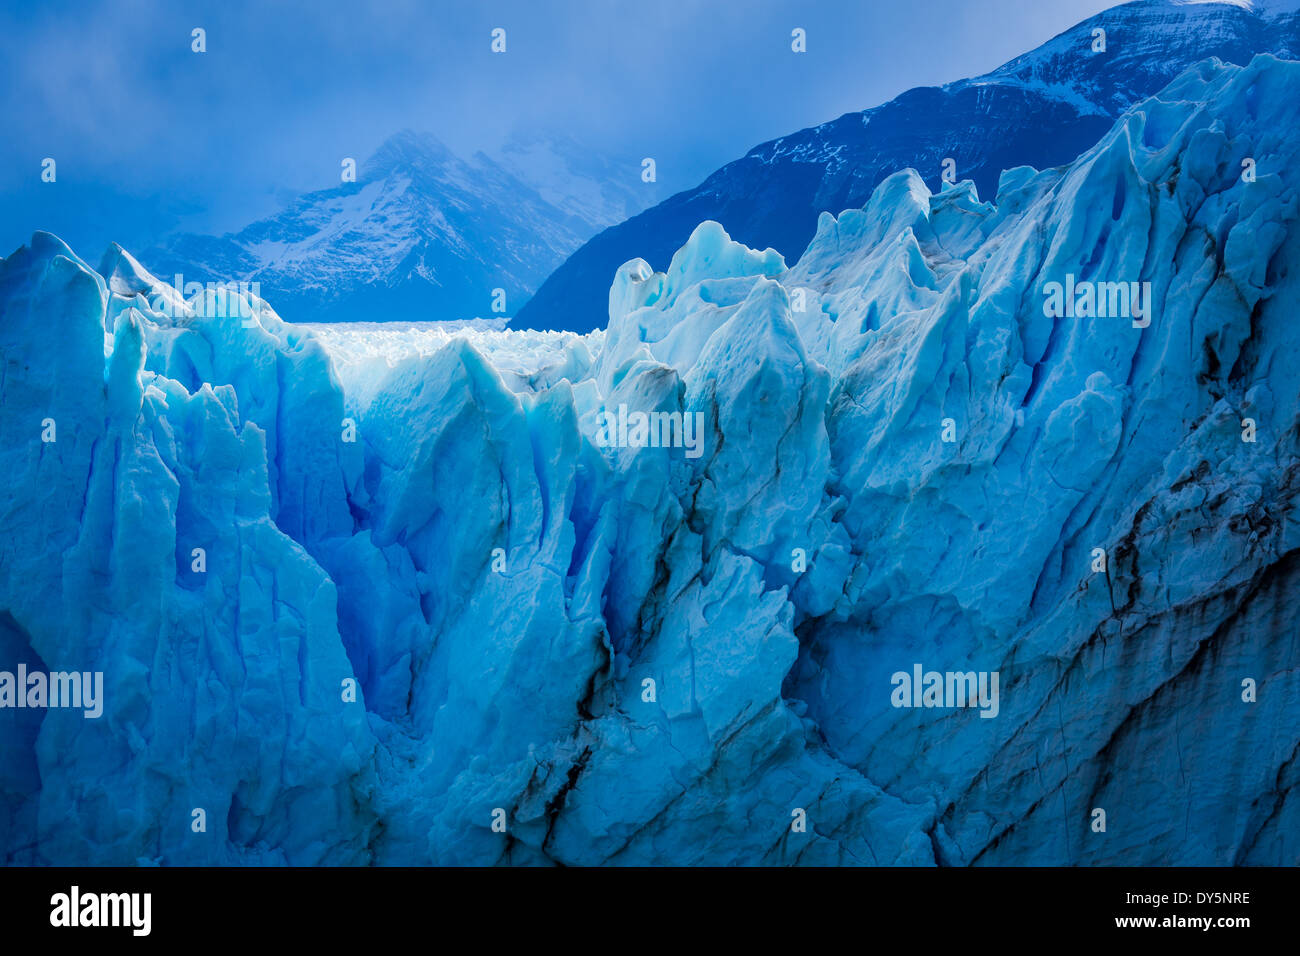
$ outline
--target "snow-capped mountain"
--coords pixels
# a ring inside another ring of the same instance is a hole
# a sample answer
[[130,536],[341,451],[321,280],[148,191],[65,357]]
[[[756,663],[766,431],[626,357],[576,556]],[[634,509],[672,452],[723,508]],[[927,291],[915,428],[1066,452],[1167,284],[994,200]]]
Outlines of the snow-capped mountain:
[[[954,160],[953,178],[973,180],[981,195],[992,195],[1002,170],[1024,164],[1043,169],[1068,162],[1097,140],[1119,114],[1140,98],[1154,93],[1186,68],[1210,55],[1240,65],[1261,51],[1292,58],[1300,53],[1300,18],[1289,1],[1257,10],[1248,4],[1144,0],[1107,10],[986,75],[936,88],[914,88],[886,104],[765,143],[717,171],[695,189],[682,192],[589,240],[549,277],[514,319],[515,327],[585,330],[604,326],[608,317],[600,296],[621,264],[639,255],[661,269],[702,219],[719,220],[736,239],[756,248],[772,247],[790,259],[798,258],[814,234],[818,214],[862,207],[878,183],[899,168],[914,168],[932,189],[939,188],[946,158]],[[1097,30],[1104,31],[1105,51],[1093,51]]]
[[[535,135],[507,142],[499,162],[480,152],[465,161],[455,155],[432,135],[404,131],[388,139],[358,172],[357,181],[300,197],[279,214],[224,237],[184,234],[140,256],[156,273],[204,283],[232,279],[259,283],[261,293],[291,321],[450,320],[513,314],[551,270],[592,234],[653,202],[653,192],[638,190],[638,167],[628,163],[626,170],[564,138]],[[504,301],[493,298],[496,288],[504,291]]]
[[1261,55],[1242,67],[1206,60],[1122,116],[1091,148],[1062,168],[1006,170],[990,203],[964,181],[935,193],[910,169],[885,177],[862,209],[824,215],[798,263],[735,243],[716,222],[700,223],[663,273],[632,259],[600,297],[611,313],[607,331],[578,333],[292,326],[251,293],[218,315],[210,293],[183,302],[119,248],[93,268],[47,233],[0,263],[0,526],[0,659],[31,671],[103,671],[98,717],[67,706],[0,708],[0,848],[7,863],[114,864],[1300,864],[1300,510],[1300,64]]

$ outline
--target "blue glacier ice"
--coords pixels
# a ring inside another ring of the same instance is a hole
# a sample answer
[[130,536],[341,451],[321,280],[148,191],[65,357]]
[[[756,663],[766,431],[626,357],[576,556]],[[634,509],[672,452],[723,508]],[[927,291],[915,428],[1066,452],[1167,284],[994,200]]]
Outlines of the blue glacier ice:
[[[966,181],[933,193],[910,168],[885,178],[864,208],[823,216],[798,263],[734,242],[716,222],[702,222],[662,274],[634,259],[612,278],[608,328],[585,335],[433,326],[291,326],[254,292],[183,299],[117,246],[94,268],[45,232],[0,264],[0,471],[0,669],[103,671],[104,716],[67,709],[0,708],[0,841],[7,862],[51,864],[1295,864],[1300,861],[1300,523],[1294,506],[1300,480],[1300,64],[1262,55],[1243,67],[1206,60],[1124,114],[1096,145],[1065,167],[1007,169],[991,201]],[[997,707],[896,706],[895,675],[927,671],[998,675]],[[661,423],[663,442],[597,439],[607,411]],[[1051,284],[1096,291],[1092,314],[1051,315]],[[701,455],[688,456],[669,424],[702,423]]]

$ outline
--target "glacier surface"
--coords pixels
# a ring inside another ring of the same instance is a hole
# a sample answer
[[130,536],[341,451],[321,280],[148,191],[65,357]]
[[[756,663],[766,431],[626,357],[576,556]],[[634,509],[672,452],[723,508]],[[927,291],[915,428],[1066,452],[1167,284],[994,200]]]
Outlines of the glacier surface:
[[[717,223],[703,222],[662,274],[635,259],[613,278],[608,329],[588,335],[426,327],[295,327],[250,293],[232,318],[209,293],[182,302],[120,247],[93,268],[45,232],[0,264],[0,469],[0,669],[103,671],[104,716],[91,720],[75,709],[0,708],[0,843],[9,864],[1294,864],[1300,861],[1300,676],[1296,624],[1300,601],[1300,324],[1300,64],[1259,56],[1244,68],[1207,60],[1122,116],[1096,146],[1065,167],[1007,170],[991,203],[967,181],[933,194],[912,169],[887,177],[863,209],[823,216],[798,263],[733,242]],[[998,707],[896,706],[895,674],[928,671],[999,675]],[[703,421],[703,452],[598,438],[606,411]],[[1138,315],[1049,315],[1044,289],[1065,282],[1116,302],[1120,286],[1151,290]]]

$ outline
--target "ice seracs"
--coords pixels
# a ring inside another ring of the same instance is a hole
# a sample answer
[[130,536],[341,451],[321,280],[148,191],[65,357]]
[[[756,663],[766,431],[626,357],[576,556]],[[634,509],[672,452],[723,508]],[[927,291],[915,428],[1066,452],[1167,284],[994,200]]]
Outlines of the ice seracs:
[[[700,224],[664,274],[632,260],[612,278],[608,330],[586,336],[422,327],[313,329],[286,325],[258,295],[243,296],[251,325],[173,299],[169,315],[150,305],[170,288],[117,248],[95,270],[46,233],[0,264],[0,470],[0,652],[31,670],[103,670],[103,717],[0,709],[0,835],[8,862],[684,864],[1295,864],[1300,688],[1292,648],[1300,594],[1297,521],[1300,263],[1300,64],[1260,56],[1244,67],[1205,61],[1123,115],[1092,149],[1062,168],[1006,170],[995,198],[959,182],[933,194],[913,169],[887,176],[864,208],[822,217],[797,263],[735,243],[717,223]],[[1141,283],[1145,320],[1044,310],[1044,288],[1074,283]],[[697,449],[599,441],[610,415],[699,424]],[[921,706],[894,706],[895,677],[920,665]],[[941,675],[944,696],[925,706],[928,675]]]

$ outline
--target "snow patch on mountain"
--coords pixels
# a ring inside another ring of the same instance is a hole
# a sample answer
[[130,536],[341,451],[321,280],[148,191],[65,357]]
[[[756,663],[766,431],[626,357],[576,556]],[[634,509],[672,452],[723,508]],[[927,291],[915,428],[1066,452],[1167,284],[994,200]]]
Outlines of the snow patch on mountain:
[[[932,190],[940,190],[950,160],[955,178],[972,180],[983,195],[994,195],[1002,170],[1024,165],[1042,169],[1068,163],[1097,141],[1115,119],[1139,100],[1155,94],[1180,73],[1208,56],[1243,65],[1259,52],[1300,59],[1300,17],[1280,11],[1259,13],[1227,4],[1180,5],[1169,0],[1142,0],[1105,10],[983,76],[905,92],[890,102],[758,145],[699,184],[590,239],[547,278],[516,316],[514,327],[584,330],[604,326],[603,294],[620,264],[637,256],[662,269],[700,221],[717,220],[737,239],[756,248],[772,247],[794,262],[812,239],[819,214],[863,207],[880,181],[902,168],[916,169]],[[1105,31],[1105,50],[1094,50],[1098,31]]]
[[627,161],[621,166],[566,139],[534,134],[509,140],[497,160],[481,152],[463,161],[432,135],[404,131],[388,139],[360,168],[356,182],[299,197],[282,213],[224,237],[183,235],[141,255],[157,273],[200,282],[231,280],[258,282],[263,298],[272,299],[292,321],[464,321],[489,313],[496,288],[504,292],[506,314],[514,314],[550,271],[585,240],[607,226],[631,216],[655,200],[653,186],[640,183],[638,165]]

